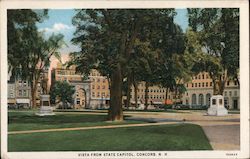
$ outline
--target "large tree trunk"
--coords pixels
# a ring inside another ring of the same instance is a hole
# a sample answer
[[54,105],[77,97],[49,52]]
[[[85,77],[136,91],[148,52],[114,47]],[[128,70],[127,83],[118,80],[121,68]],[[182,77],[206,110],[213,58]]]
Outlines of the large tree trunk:
[[135,95],[134,93],[135,103],[135,107],[139,106],[138,105],[138,87],[137,82],[134,82],[134,91]]
[[167,102],[168,98],[168,89],[170,88],[167,88],[166,91],[166,98],[165,98]]
[[32,103],[31,101],[31,106],[32,108],[36,108],[36,102],[37,90],[37,86],[38,82],[36,80],[32,82],[31,85],[31,99]]
[[128,74],[127,81],[127,92],[125,93],[127,93],[126,97],[127,95],[126,106],[128,110],[130,106],[130,102],[131,88],[131,74]]
[[122,80],[121,67],[118,63],[118,65],[114,71],[113,72],[111,76],[110,83],[111,81],[110,96],[110,106],[108,114],[108,120],[111,121],[122,121],[123,119],[122,102]]
[[149,84],[147,81],[145,84],[145,110],[149,109],[148,108],[148,94],[149,90],[148,92],[149,88]]

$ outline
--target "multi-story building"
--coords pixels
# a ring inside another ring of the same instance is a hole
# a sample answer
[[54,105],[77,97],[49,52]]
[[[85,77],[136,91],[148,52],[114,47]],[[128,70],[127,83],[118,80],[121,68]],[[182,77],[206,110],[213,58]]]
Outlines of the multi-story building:
[[[182,100],[184,104],[195,105],[209,105],[210,103],[210,98],[213,94],[213,83],[208,73],[204,72],[202,72],[195,76],[194,76],[190,82],[185,84],[187,90],[184,95],[183,94]],[[239,94],[240,92],[239,87],[236,81],[230,81],[232,80],[226,82],[224,93],[225,106],[229,108],[230,109],[239,109]]]
[[52,78],[52,86],[55,81],[68,81],[70,84],[75,86],[75,94],[73,95],[74,101],[74,107],[77,108],[84,108],[88,107],[95,108],[105,107],[108,104],[110,96],[109,89],[108,79],[100,74],[97,70],[91,70],[90,75],[87,77],[90,79],[84,80],[82,75],[77,73],[76,72],[76,67],[74,66],[68,67],[64,66],[60,63],[58,63],[56,68],[52,69],[52,74],[51,72]]
[[51,78],[52,88],[56,80],[57,81],[66,81],[70,83],[75,83],[75,92],[73,96],[74,100],[74,107],[77,108],[84,108],[85,106],[85,95],[84,90],[81,89],[80,85],[82,84],[83,78],[81,74],[76,73],[76,69],[75,66],[66,67],[61,63],[57,63],[57,67],[53,69],[52,68]]
[[[166,93],[167,89],[165,88],[160,87],[156,85],[152,85],[154,86],[149,86],[148,91],[148,103],[151,104],[172,104],[173,97],[172,92],[170,92]],[[139,104],[145,104],[145,93],[146,89],[145,82],[141,82],[138,84],[137,93],[137,99]],[[135,90],[134,86],[131,86],[131,103],[134,103],[135,101]],[[166,95],[168,96],[166,99]]]
[[[30,107],[32,103],[31,102],[31,86],[28,80],[23,80],[19,77],[18,76],[16,77],[11,77],[8,82],[8,105],[18,105],[24,107]],[[40,106],[40,102],[41,86],[41,82],[42,78],[46,77],[48,73],[48,72],[45,71],[41,76],[39,80],[38,80],[36,92],[36,106]]]
[[108,78],[106,76],[102,76],[97,70],[91,70],[89,77],[89,78],[91,82],[91,102],[92,106],[96,108],[99,107],[103,107],[103,108],[108,106],[109,105],[110,97],[110,91]]

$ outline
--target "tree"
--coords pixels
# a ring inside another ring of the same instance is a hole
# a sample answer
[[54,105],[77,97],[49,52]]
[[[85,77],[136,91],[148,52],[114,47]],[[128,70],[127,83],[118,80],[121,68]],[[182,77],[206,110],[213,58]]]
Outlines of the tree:
[[[110,78],[110,96],[111,94],[110,108],[108,114],[108,120],[123,120],[122,103],[122,86],[123,80],[127,78],[133,71],[129,70],[129,62],[132,58],[133,54],[140,54],[136,48],[141,48],[141,54],[146,55],[145,58],[137,58],[146,63],[154,62],[149,57],[157,58],[157,48],[153,45],[161,39],[155,39],[155,36],[162,37],[167,34],[165,30],[170,30],[173,25],[173,18],[175,15],[174,9],[160,9],[142,10],[138,9],[134,10],[123,10],[119,9],[107,10],[87,10],[83,9],[78,11],[73,20],[73,23],[76,27],[75,37],[71,40],[81,47],[81,51],[76,53],[71,54],[72,59],[71,64],[76,64],[79,71],[83,73],[88,74],[91,69],[96,69],[101,72],[101,74]],[[164,42],[168,43],[168,37],[164,37]],[[150,76],[144,76],[146,80]],[[138,47],[143,45],[148,47]],[[158,33],[154,31],[158,29]]]
[[58,50],[61,46],[65,44],[63,40],[63,35],[61,34],[56,35],[52,34],[48,39],[43,38],[43,33],[39,32],[35,24],[37,22],[41,22],[47,14],[47,10],[44,10],[42,15],[40,15],[39,11],[27,10],[9,10],[8,13],[8,55],[9,65],[11,69],[12,73],[14,77],[18,75],[23,79],[28,80],[31,87],[31,92],[32,106],[35,107],[36,105],[36,98],[37,86],[42,74],[44,69],[48,67],[50,63],[50,58],[53,56],[60,58],[60,54]]
[[[197,35],[197,39],[202,50],[203,54],[199,53],[199,57],[194,64],[194,71],[197,72],[201,71],[205,71],[209,72],[211,79],[212,77],[214,90],[213,94],[218,94],[223,95],[224,90],[226,81],[232,78],[236,79],[238,82],[239,56],[239,9],[231,8],[224,8],[220,9],[215,8],[211,9],[188,9],[189,23],[190,26]],[[192,55],[196,54],[192,49],[190,46],[189,51]]]
[[68,82],[64,81],[63,82],[59,81],[56,81],[52,88],[51,87],[50,95],[51,103],[53,104],[57,104],[61,102],[63,103],[63,107],[64,109],[68,107],[68,103],[73,104],[74,100],[73,95],[75,92],[74,86],[71,86]]

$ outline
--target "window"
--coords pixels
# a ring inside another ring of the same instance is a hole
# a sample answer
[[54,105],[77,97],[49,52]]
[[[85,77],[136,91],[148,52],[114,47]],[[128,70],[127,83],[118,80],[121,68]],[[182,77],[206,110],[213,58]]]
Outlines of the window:
[[102,92],[102,97],[105,97],[105,92]]
[[204,103],[204,99],[203,94],[199,94],[199,105],[203,105]]
[[198,79],[200,79],[200,75],[199,74]]
[[24,82],[24,86],[27,86],[27,82],[25,80]]
[[105,89],[105,85],[104,86],[103,84],[102,89]]
[[206,82],[206,87],[208,87],[208,82]]
[[22,96],[22,90],[19,90],[19,96]]
[[151,92],[153,92],[152,88],[150,91]]
[[210,86],[212,86],[212,82],[210,82]]
[[196,102],[196,94],[193,94],[192,97],[192,104],[194,104],[195,106]]
[[80,102],[80,98],[77,98],[76,104],[78,104],[79,106]]
[[98,77],[97,82],[100,82],[100,79]]
[[226,92],[225,90],[224,95],[227,96],[227,91]]
[[202,87],[204,87],[204,83],[202,83]]
[[192,87],[194,87],[194,84],[192,82]]
[[23,90],[23,96],[27,97],[25,96],[27,96],[27,91],[25,90]]
[[186,84],[186,87],[188,87],[188,84]]
[[222,105],[223,101],[222,103],[222,99],[219,99],[219,104]]
[[19,86],[23,85],[22,84],[22,81],[20,79],[19,81]]
[[100,97],[100,92],[98,92],[97,95],[97,97]]
[[107,80],[103,79],[103,83],[105,83],[105,81]]
[[195,83],[195,87],[197,87],[197,83]]
[[237,91],[234,91],[234,96],[237,96]]
[[230,90],[229,92],[229,96],[232,96],[232,92]]
[[95,85],[92,85],[92,89],[95,89]]
[[199,87],[201,87],[201,83],[199,83]]
[[216,105],[216,99],[213,99],[212,101],[212,105]]
[[92,97],[95,97],[95,92],[92,92]]
[[231,81],[227,81],[227,86],[229,86],[230,82]]
[[204,79],[205,78],[203,73],[202,75],[202,79]]
[[100,86],[98,84],[97,89],[100,89]]

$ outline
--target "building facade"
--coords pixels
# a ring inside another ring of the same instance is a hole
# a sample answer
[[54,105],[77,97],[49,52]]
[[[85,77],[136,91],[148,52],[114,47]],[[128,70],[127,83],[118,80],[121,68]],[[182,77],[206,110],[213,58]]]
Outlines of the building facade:
[[[185,84],[187,90],[184,94],[182,98],[182,100],[183,104],[192,105],[210,105],[210,98],[213,94],[213,83],[208,73],[204,72],[202,72],[195,76],[194,76],[190,82]],[[240,99],[240,90],[238,85],[236,81],[231,80],[226,82],[224,93],[224,99],[225,107],[227,107],[230,109],[240,109],[240,103],[239,105]]]
[[84,108],[90,108],[94,109],[99,108],[105,108],[109,104],[110,96],[108,80],[105,76],[101,76],[101,74],[96,70],[91,70],[90,75],[89,75],[87,80],[84,80],[82,75],[77,73],[76,71],[76,67],[72,66],[68,68],[60,63],[58,63],[56,68],[52,70],[51,76],[52,82],[52,86],[55,81],[66,81],[68,82],[75,87],[75,92],[73,96],[74,100],[74,107],[79,109]]
[[[152,85],[154,86],[149,86],[148,91],[148,103],[151,104],[172,104],[173,102],[173,96],[172,92],[170,92],[166,93],[167,89],[156,85]],[[139,104],[145,104],[145,93],[146,89],[145,82],[141,82],[138,84],[137,93],[137,99]],[[131,103],[134,103],[135,101],[135,90],[134,86],[131,86]],[[165,97],[168,96],[167,98]]]

